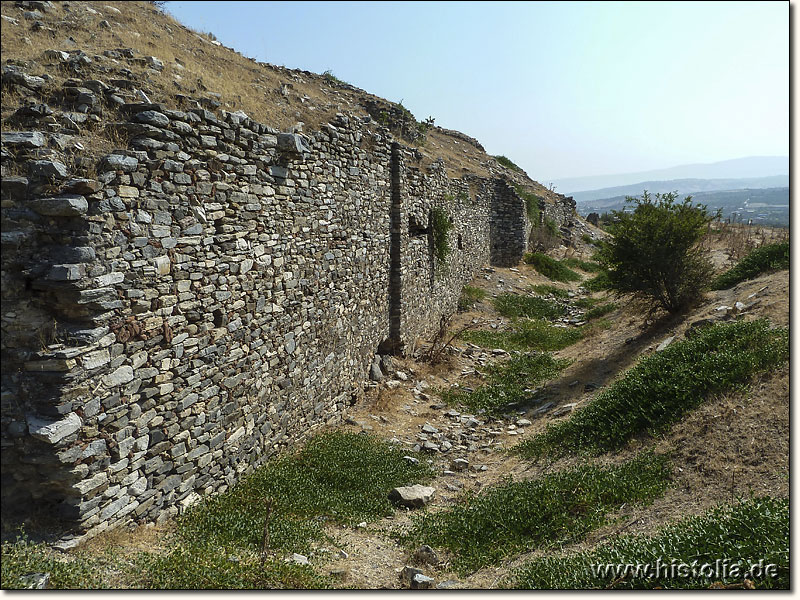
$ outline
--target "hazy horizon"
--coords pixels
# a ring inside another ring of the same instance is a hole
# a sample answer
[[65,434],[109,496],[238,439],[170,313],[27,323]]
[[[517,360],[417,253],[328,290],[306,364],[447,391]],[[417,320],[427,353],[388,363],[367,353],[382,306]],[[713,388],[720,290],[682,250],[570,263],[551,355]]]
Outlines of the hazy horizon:
[[223,44],[257,60],[320,73],[330,69],[338,78],[394,102],[401,101],[420,120],[433,115],[437,125],[459,130],[480,140],[490,154],[504,154],[539,181],[653,170],[677,165],[715,162],[749,156],[786,156],[789,152],[789,5],[784,2],[547,2],[519,3],[361,2],[175,2],[168,2],[165,9],[190,28],[213,33]]
[[579,176],[552,180],[558,191],[567,194],[590,190],[595,190],[651,181],[664,181],[694,179],[710,180],[721,179],[742,179],[783,175],[788,176],[790,168],[788,156],[751,156],[707,163],[697,163],[677,165],[646,171],[640,171],[629,173],[613,173],[591,176]]

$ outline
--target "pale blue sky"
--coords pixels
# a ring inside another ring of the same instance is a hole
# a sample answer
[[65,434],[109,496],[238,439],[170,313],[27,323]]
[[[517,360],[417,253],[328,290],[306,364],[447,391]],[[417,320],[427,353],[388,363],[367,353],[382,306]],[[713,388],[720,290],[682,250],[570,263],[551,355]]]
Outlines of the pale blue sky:
[[789,155],[789,2],[445,2],[172,2],[166,4],[166,10],[190,28],[213,32],[222,43],[261,61],[321,73],[329,69],[339,78],[392,101],[402,101],[420,120],[433,115],[437,125],[460,130],[479,139],[490,154],[505,154],[538,180],[637,171],[696,162],[710,162],[752,155]]

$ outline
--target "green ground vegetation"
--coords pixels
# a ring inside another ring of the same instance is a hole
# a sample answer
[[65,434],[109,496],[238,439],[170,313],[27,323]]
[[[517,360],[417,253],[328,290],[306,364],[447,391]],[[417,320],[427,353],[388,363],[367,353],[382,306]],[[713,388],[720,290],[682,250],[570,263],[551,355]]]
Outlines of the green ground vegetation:
[[[591,550],[564,555],[548,555],[525,564],[505,584],[509,587],[527,589],[621,589],[704,589],[717,582],[724,584],[743,584],[745,573],[753,564],[775,565],[774,574],[761,573],[757,578],[752,572],[749,577],[757,589],[789,589],[789,499],[765,497],[740,499],[732,505],[720,505],[699,516],[692,517],[664,527],[654,535],[632,535],[621,537]],[[729,565],[742,564],[743,570],[738,575],[709,574],[695,573],[685,577],[670,576],[665,569],[659,576],[624,576],[598,570],[597,565],[648,565],[680,563],[691,565],[715,564],[718,559],[728,559]]]
[[715,325],[701,330],[690,338],[674,343],[661,352],[643,358],[619,380],[571,415],[569,419],[549,425],[543,432],[517,445],[514,450],[524,456],[559,455],[571,452],[600,453],[619,449],[635,435],[648,432],[654,434],[665,431],[688,411],[702,404],[709,395],[716,392],[725,392],[747,383],[753,375],[775,368],[789,360],[788,328],[771,328],[767,320],[753,321],[739,321]]

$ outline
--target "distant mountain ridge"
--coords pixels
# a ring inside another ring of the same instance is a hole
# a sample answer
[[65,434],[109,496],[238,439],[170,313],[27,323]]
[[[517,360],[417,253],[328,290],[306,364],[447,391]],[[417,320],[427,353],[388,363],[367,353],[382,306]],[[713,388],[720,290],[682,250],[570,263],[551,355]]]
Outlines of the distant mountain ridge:
[[729,179],[756,178],[789,174],[789,156],[752,156],[710,163],[687,164],[656,170],[618,174],[564,178],[552,181],[558,192],[575,196],[577,192],[604,188],[625,186],[642,182],[684,179]]
[[570,193],[578,203],[592,201],[621,196],[638,196],[645,190],[651,193],[663,193],[677,191],[683,195],[713,191],[788,187],[790,177],[786,174],[763,177],[712,179],[679,179],[648,181],[640,181],[633,184]]

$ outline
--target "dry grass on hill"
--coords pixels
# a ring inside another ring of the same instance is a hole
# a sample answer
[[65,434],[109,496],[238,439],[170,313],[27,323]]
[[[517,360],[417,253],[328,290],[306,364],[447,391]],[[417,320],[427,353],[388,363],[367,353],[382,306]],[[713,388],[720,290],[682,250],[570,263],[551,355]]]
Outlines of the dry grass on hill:
[[[241,110],[257,121],[287,132],[301,123],[304,132],[316,130],[340,112],[367,115],[361,103],[366,99],[386,101],[330,76],[259,62],[217,42],[212,34],[195,31],[183,25],[151,2],[56,2],[54,9],[44,13],[41,28],[23,17],[23,10],[10,1],[2,1],[2,14],[17,21],[4,20],[1,48],[3,64],[11,61],[24,67],[30,75],[50,75],[49,89],[58,89],[69,78],[109,80],[122,77],[133,80],[152,101],[178,107],[180,95],[217,101],[221,108],[231,111]],[[421,165],[425,165],[439,158],[443,159],[449,176],[456,178],[468,173],[484,176],[505,176],[551,201],[556,195],[523,174],[503,167],[483,151],[434,127],[422,143],[414,144],[422,155]],[[94,61],[80,73],[71,72],[46,55],[46,50],[83,51]],[[161,72],[125,58],[115,59],[103,56],[104,50],[133,49],[135,58],[154,56],[164,64]],[[5,119],[25,100],[3,91],[1,118]]]

